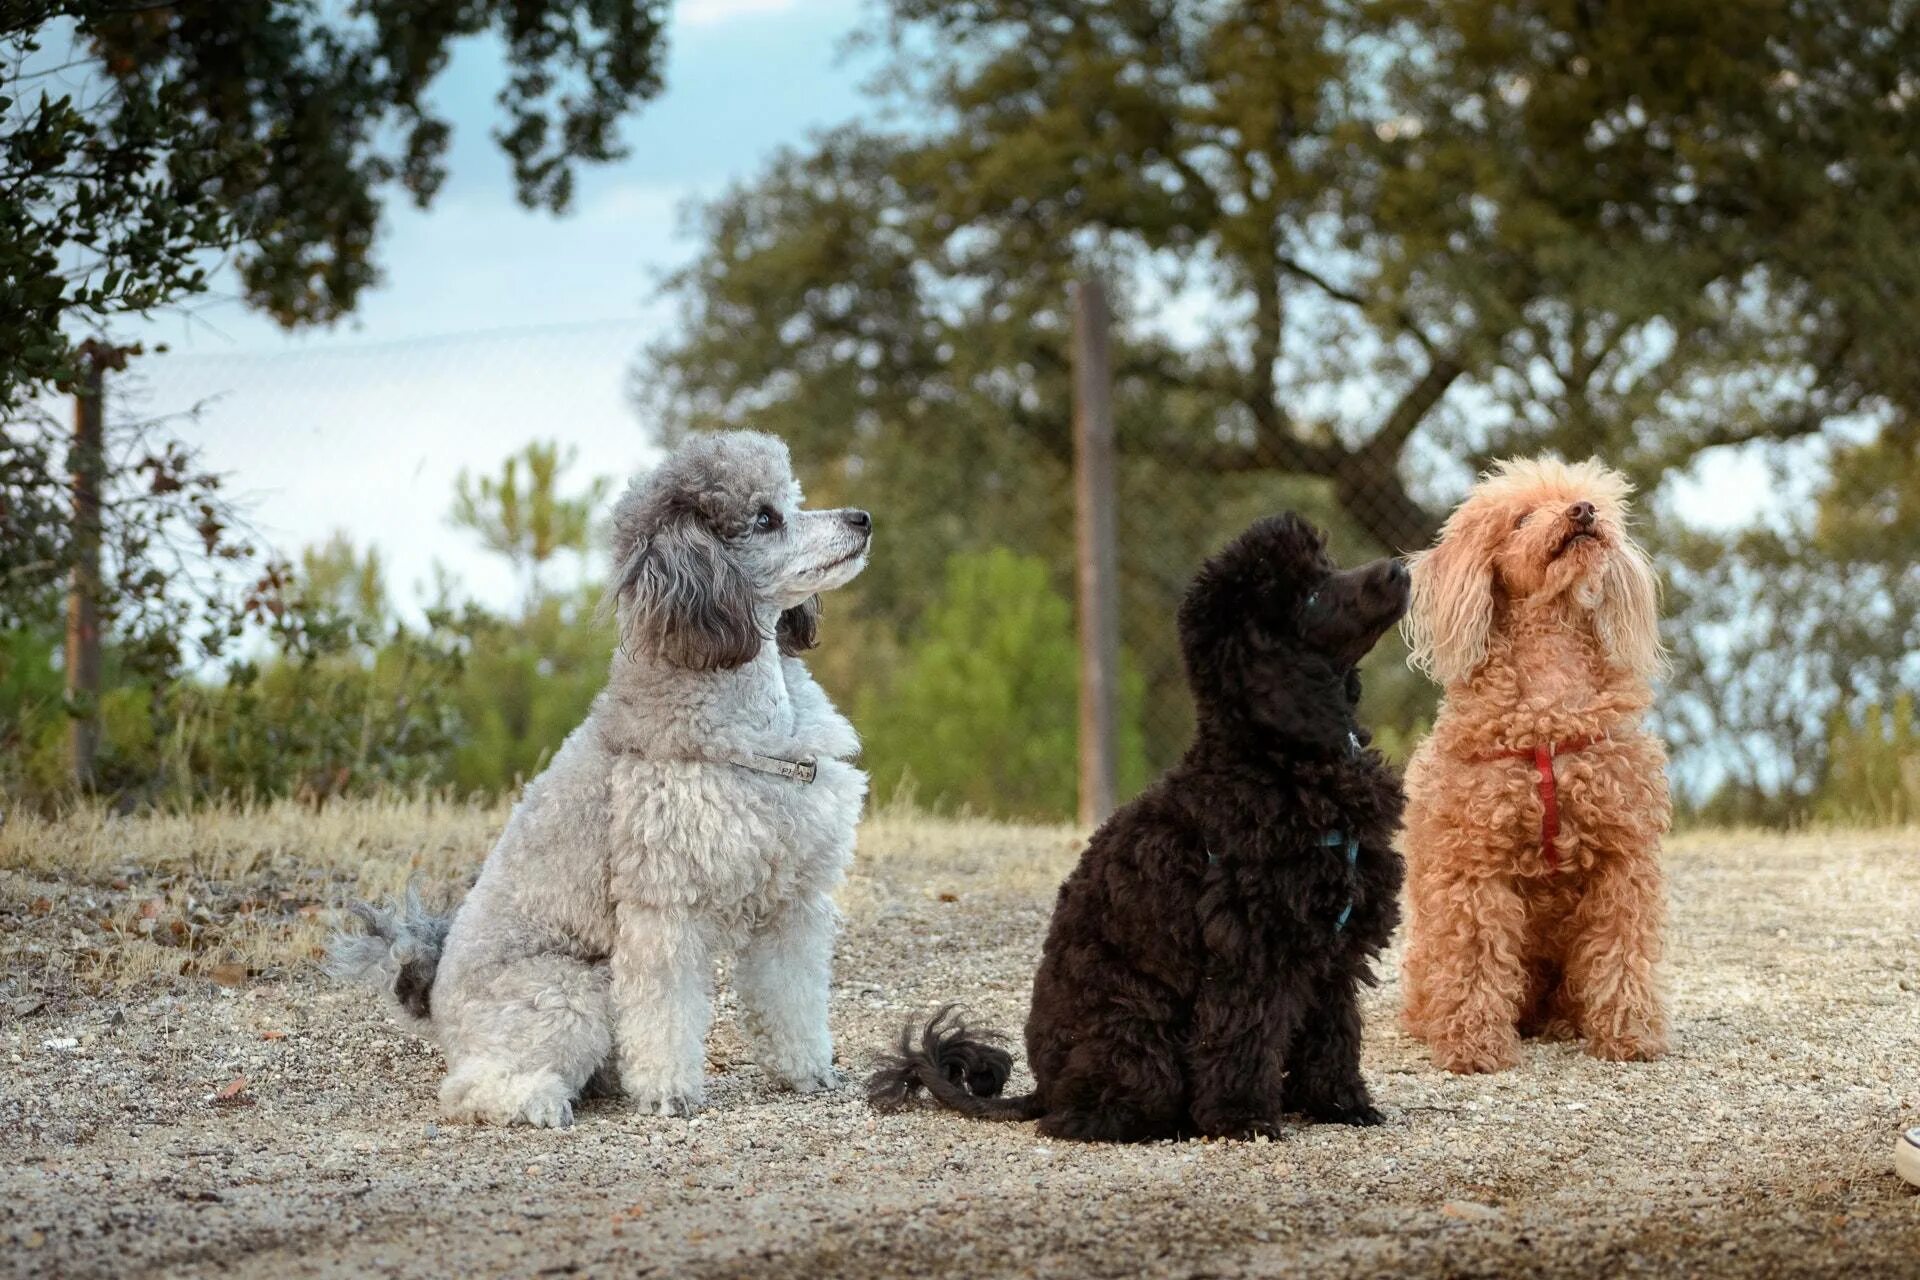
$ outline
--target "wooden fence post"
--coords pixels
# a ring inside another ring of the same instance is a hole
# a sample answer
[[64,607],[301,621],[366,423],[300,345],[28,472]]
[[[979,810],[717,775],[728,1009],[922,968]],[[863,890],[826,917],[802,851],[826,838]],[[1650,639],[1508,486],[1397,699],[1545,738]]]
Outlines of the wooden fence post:
[[101,647],[99,629],[99,605],[101,590],[101,492],[104,467],[103,389],[105,369],[113,357],[89,341],[81,350],[83,373],[74,398],[74,436],[69,454],[72,512],[72,554],[65,649],[66,687],[69,718],[69,765],[73,784],[82,791],[93,787],[100,732]]
[[1104,286],[1096,280],[1079,282],[1074,291],[1074,413],[1077,604],[1080,656],[1078,747],[1079,764],[1078,819],[1088,829],[1104,821],[1116,806],[1116,764],[1119,663],[1117,542],[1115,518],[1115,452],[1109,345],[1110,316]]

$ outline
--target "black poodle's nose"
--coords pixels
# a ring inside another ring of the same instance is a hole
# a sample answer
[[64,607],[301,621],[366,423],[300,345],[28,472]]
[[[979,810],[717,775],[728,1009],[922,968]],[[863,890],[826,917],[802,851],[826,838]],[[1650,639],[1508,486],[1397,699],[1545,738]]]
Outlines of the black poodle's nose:
[[1592,525],[1596,518],[1596,510],[1593,504],[1587,501],[1582,501],[1572,504],[1567,510],[1567,517],[1576,525],[1584,528]]
[[857,509],[847,509],[842,512],[843,519],[851,526],[863,532],[870,533],[872,528],[872,519],[868,511]]

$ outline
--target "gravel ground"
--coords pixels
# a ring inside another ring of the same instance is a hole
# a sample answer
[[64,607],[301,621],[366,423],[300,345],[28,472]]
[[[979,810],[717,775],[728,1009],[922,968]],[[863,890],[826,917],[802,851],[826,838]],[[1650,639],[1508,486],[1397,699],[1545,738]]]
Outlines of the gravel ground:
[[[271,1275],[1098,1276],[1920,1275],[1920,1199],[1888,1171],[1896,1129],[1920,1120],[1920,833],[1688,836],[1672,848],[1674,1053],[1656,1065],[1602,1065],[1565,1046],[1532,1045],[1519,1069],[1489,1079],[1445,1077],[1395,1027],[1392,977],[1368,1000],[1367,1072],[1390,1123],[1374,1130],[1298,1126],[1275,1142],[1089,1148],[1037,1140],[1031,1125],[991,1125],[927,1111],[876,1117],[851,1092],[802,1099],[774,1091],[745,1057],[725,1000],[710,1051],[711,1108],[691,1121],[640,1117],[616,1102],[587,1103],[569,1132],[497,1131],[436,1123],[437,1053],[389,1025],[377,1003],[319,980],[308,965],[315,897],[423,871],[453,879],[480,854],[490,814],[466,815],[438,861],[417,854],[372,872],[302,852],[338,832],[284,814],[234,817],[218,830],[107,825],[71,837],[92,851],[79,870],[60,867],[61,826],[0,837],[0,1159],[0,1275]],[[963,996],[983,1020],[1017,1031],[1055,880],[1075,852],[1067,832],[884,819],[869,825],[837,967],[833,1022],[845,1069],[857,1074],[910,1010]],[[118,964],[114,948],[156,943],[177,937],[177,960]],[[168,844],[192,838],[224,847],[220,863]],[[370,866],[407,839],[361,841]]]

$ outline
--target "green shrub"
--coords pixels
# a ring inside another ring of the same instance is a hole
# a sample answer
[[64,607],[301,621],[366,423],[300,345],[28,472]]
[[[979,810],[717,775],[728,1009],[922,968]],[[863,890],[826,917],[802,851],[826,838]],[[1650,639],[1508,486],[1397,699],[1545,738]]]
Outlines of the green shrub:
[[[1077,791],[1077,655],[1072,608],[1052,586],[1044,561],[1001,548],[949,559],[941,596],[925,613],[897,670],[866,685],[856,701],[856,719],[866,741],[865,759],[874,779],[876,800],[884,804],[902,785],[910,785],[919,800],[937,809],[959,807],[1003,817],[1067,818],[1075,812]],[[1143,683],[1123,659],[1119,754],[1120,794],[1131,795],[1144,784],[1147,772],[1140,723]]]
[[1839,713],[1830,722],[1828,745],[1829,771],[1813,801],[1816,816],[1829,821],[1850,823],[1905,824],[1920,820],[1920,726],[1916,722],[1914,698],[1902,693],[1887,708],[1877,703],[1865,708],[1857,722]]

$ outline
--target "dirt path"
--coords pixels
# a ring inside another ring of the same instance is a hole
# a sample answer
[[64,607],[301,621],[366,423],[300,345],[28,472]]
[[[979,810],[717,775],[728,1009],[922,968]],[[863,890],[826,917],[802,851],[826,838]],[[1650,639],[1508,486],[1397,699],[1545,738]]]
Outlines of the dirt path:
[[[1072,1276],[1920,1275],[1920,1199],[1888,1173],[1893,1134],[1920,1119],[1920,835],[1690,838],[1672,851],[1675,1053],[1657,1065],[1612,1067],[1560,1046],[1531,1046],[1521,1068],[1495,1078],[1457,1079],[1438,1074],[1391,1022],[1398,990],[1391,978],[1369,1000],[1368,1073],[1390,1124],[1374,1131],[1298,1126],[1279,1143],[1083,1148],[1037,1140],[1030,1125],[987,1125],[929,1112],[877,1118],[852,1093],[804,1099],[774,1093],[746,1059],[724,1004],[712,1049],[712,1108],[693,1121],[641,1118],[616,1103],[589,1104],[566,1133],[484,1130],[435,1123],[436,1054],[388,1025],[375,1003],[283,966],[232,989],[196,977],[138,981],[113,997],[89,997],[74,983],[34,986],[30,959],[13,953],[0,995],[0,1275],[329,1275]],[[858,1072],[909,1011],[960,995],[986,1020],[1017,1031],[1054,879],[1073,849],[1061,833],[893,824],[875,832],[850,891],[832,1018],[844,1064]],[[114,885],[53,877],[19,856],[0,878],[0,929],[57,942]]]

